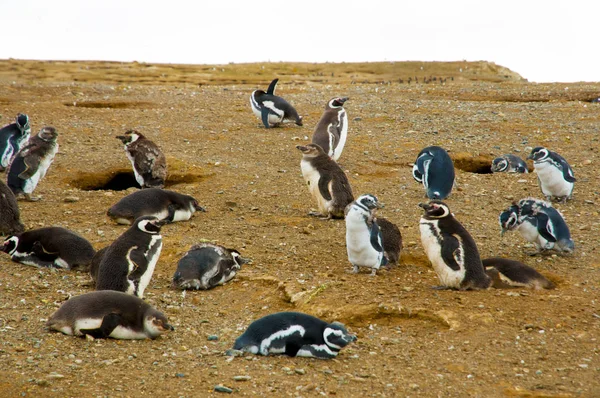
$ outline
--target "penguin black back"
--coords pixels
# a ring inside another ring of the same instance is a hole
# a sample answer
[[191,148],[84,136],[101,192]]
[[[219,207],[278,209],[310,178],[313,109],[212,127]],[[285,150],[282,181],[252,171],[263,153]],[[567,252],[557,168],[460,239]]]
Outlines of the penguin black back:
[[518,261],[504,258],[495,257],[481,260],[487,274],[492,278],[493,288],[505,288],[528,287],[535,289],[555,289],[555,284],[542,275],[532,267]]
[[397,264],[399,260],[402,247],[402,237],[399,228],[394,224],[385,218],[381,217],[376,217],[375,220],[380,228],[383,240],[383,247],[386,258],[387,257],[389,264]]
[[25,228],[20,218],[20,213],[17,201],[13,193],[4,182],[0,181],[0,235],[12,235],[24,232]]
[[413,178],[418,182],[422,183],[426,191],[426,196],[430,199],[436,199],[441,200],[447,198],[450,194],[454,184],[455,176],[454,166],[452,160],[444,148],[437,146],[430,146],[423,149],[418,155],[413,167]]

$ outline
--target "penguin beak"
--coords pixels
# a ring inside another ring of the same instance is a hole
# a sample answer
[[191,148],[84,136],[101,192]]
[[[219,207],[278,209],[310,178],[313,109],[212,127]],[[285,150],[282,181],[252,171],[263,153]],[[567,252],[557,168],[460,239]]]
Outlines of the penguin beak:
[[533,160],[533,154],[529,154],[526,159],[529,160]]
[[505,233],[507,230],[508,229],[502,228],[500,236],[503,237]]
[[155,221],[154,224],[155,225],[159,227],[161,227],[165,225],[170,223],[171,222],[167,219],[160,219],[162,220]]
[[237,258],[237,262],[241,265],[242,264],[247,264],[251,262],[252,260],[248,258],[245,258],[240,256]]
[[204,212],[208,211],[204,207],[199,205],[200,204],[195,204],[194,206],[196,211]]
[[116,136],[116,138],[117,138],[123,142],[124,145],[127,141],[127,137],[125,136]]
[[383,203],[379,202],[377,202],[377,208],[384,208],[385,206]]
[[308,150],[309,149],[305,146],[297,145],[296,148],[297,149],[303,152],[307,152]]
[[338,101],[342,103],[342,104],[346,102],[349,98],[350,97],[341,97],[343,98],[339,98]]
[[421,202],[417,205],[422,208],[426,211],[430,208],[429,204]]
[[171,325],[166,323],[164,324],[163,325],[164,329],[168,331],[173,331],[176,329]]

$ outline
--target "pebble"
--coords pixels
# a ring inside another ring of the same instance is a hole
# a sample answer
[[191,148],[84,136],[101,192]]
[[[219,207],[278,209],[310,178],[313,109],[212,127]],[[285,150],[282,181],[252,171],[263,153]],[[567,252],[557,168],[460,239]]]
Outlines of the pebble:
[[233,380],[238,381],[247,381],[251,379],[251,376],[247,375],[238,375],[233,377]]
[[79,197],[75,196],[68,196],[64,198],[64,202],[69,203],[74,203],[79,201],[80,199]]
[[355,121],[362,121],[362,118],[360,117],[356,117],[352,120]]
[[228,393],[232,393],[233,391],[234,390],[230,388],[222,385],[217,385],[214,387],[214,391],[219,392]]
[[179,378],[181,378],[185,377],[185,374],[183,373],[176,373],[175,376]]
[[220,338],[216,335],[209,335],[207,338],[208,341],[216,341]]
[[307,372],[304,369],[300,368],[296,368],[295,371],[298,374],[303,375]]
[[47,377],[49,379],[61,379],[65,377],[64,375],[55,372],[51,372]]

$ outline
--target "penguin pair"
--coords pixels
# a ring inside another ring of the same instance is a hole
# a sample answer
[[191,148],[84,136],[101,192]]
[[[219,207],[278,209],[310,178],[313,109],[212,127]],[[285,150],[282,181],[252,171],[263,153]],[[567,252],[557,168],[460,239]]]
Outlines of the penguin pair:
[[208,243],[202,243],[193,246],[178,262],[177,269],[172,280],[172,286],[177,289],[186,289],[207,290],[227,282],[233,278],[241,268],[242,265],[248,263],[248,259],[242,257],[238,251],[234,249],[229,249],[222,246]]
[[162,237],[160,233],[161,227],[168,222],[151,216],[144,216],[135,220],[132,226],[114,241],[109,247],[105,249],[97,264],[97,271],[91,271],[93,277],[96,273],[96,290],[116,290],[137,296],[142,298],[145,290],[150,281],[162,249]]
[[10,255],[13,261],[28,265],[39,267],[54,267],[66,269],[71,269],[77,267],[87,267],[91,262],[95,252],[92,246],[86,239],[67,229],[60,227],[47,227],[43,228],[30,230],[17,235],[10,236],[6,238],[1,250]]
[[18,200],[23,195],[28,201],[37,201],[40,197],[33,197],[32,194],[40,181],[46,174],[59,148],[57,141],[58,133],[54,127],[43,127],[37,135],[30,138],[27,144],[22,147],[13,160],[8,171],[7,184]]
[[168,322],[167,317],[161,312],[155,309],[138,297],[120,292],[107,290],[108,291],[96,291],[72,297],[64,303],[48,320],[46,324],[49,329],[75,336],[90,336],[94,338],[138,339],[154,339],[166,332],[174,329]]
[[449,196],[454,185],[455,177],[455,172],[452,160],[446,151],[442,148],[438,146],[430,146],[423,149],[418,155],[412,169],[413,178],[418,182],[423,184],[427,198],[442,200]]
[[348,179],[345,173],[335,161],[327,155],[319,145],[315,144],[308,144],[304,146],[296,146],[296,148],[302,152],[301,169],[304,179],[313,198],[317,201],[318,213],[310,213],[313,215],[321,215],[328,219],[335,218],[343,218],[345,209],[347,205],[354,201],[352,190]]
[[491,172],[521,173],[528,173],[528,167],[524,160],[517,156],[512,154],[505,154],[500,157],[493,159],[491,168]]
[[561,213],[549,203],[538,199],[531,198],[527,198],[514,203],[500,214],[499,218],[499,222],[502,229],[502,235],[507,231],[518,230],[527,241],[534,243],[536,250],[532,255],[538,254],[544,251],[553,249],[562,252],[570,253],[574,251],[574,242],[571,237],[570,231]]
[[328,154],[333,160],[337,161],[340,157],[346,143],[348,128],[348,117],[344,105],[348,98],[346,97],[338,97],[330,99],[325,107],[325,110],[315,129],[312,139],[312,143],[321,146],[324,152]]
[[254,114],[261,119],[265,128],[275,127],[287,120],[293,120],[299,126],[303,125],[302,120],[295,108],[284,99],[275,95],[275,91],[278,79],[274,79],[270,84],[266,93],[262,90],[255,90],[250,97],[250,103]]
[[564,203],[571,198],[576,180],[574,176],[572,168],[562,156],[543,147],[537,147],[533,148],[527,159],[533,159],[535,172],[537,173],[539,183],[542,192],[549,202],[554,198]]
[[14,123],[12,123],[0,129],[0,171],[4,171],[9,166],[16,155],[27,142],[30,136],[31,131],[28,114],[18,114]]
[[163,188],[167,175],[167,168],[166,159],[164,155],[157,145],[136,130],[129,130],[123,136],[115,136],[123,142],[126,154],[132,165],[136,181],[137,181],[141,188]]
[[120,200],[107,211],[107,215],[119,224],[131,225],[138,218],[144,216],[151,216],[171,222],[189,220],[196,211],[206,212],[205,208],[199,205],[197,200],[191,196],[178,193],[173,191],[156,188],[149,188],[131,193]]
[[361,196],[347,206],[345,214],[347,255],[353,267],[352,273],[358,273],[361,266],[371,268],[371,275],[375,276],[378,269],[382,266],[398,261],[402,244],[400,231],[394,224],[383,218],[375,218],[375,209],[384,207],[374,195],[367,194]]
[[253,322],[241,336],[236,339],[233,350],[242,351],[260,355],[283,354],[293,357],[310,357],[322,359],[330,359],[336,357],[341,349],[356,340],[356,336],[349,334],[344,325],[338,322],[328,323],[311,315],[295,312],[282,312],[268,315]]

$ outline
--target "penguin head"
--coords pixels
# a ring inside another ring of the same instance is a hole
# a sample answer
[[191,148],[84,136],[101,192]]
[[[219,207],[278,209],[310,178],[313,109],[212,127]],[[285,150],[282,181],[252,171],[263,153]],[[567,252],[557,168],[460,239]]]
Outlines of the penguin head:
[[159,234],[162,226],[168,223],[169,221],[165,219],[159,219],[153,216],[144,216],[137,218],[134,222],[135,227],[141,231],[150,234]]
[[424,209],[425,212],[424,217],[432,219],[437,219],[446,217],[452,215],[448,206],[444,202],[437,200],[433,200],[428,203],[419,203],[418,206]]
[[316,157],[320,155],[325,155],[325,153],[321,146],[320,145],[311,143],[303,146],[301,145],[296,146],[296,148],[302,152],[304,156],[305,157],[312,158]]
[[518,205],[514,204],[514,205],[502,212],[499,217],[499,222],[502,229],[501,234],[502,236],[507,231],[513,230],[518,226],[519,222],[519,216],[518,218],[519,209]]
[[330,100],[327,105],[326,108],[338,108],[343,107],[344,103],[350,98],[347,97],[335,97]]
[[58,133],[54,127],[52,127],[46,126],[48,127],[43,127],[38,134],[38,137],[45,141],[50,142],[56,141],[57,137],[58,137]]
[[492,162],[491,171],[494,172],[501,172],[507,170],[508,166],[508,160],[504,157],[497,157],[499,158],[495,158]]
[[537,148],[533,148],[530,154],[527,158],[528,159],[532,159],[535,161],[541,161],[545,159],[549,156],[549,150],[543,147],[535,147]]
[[6,238],[1,249],[4,252],[10,255],[12,255],[16,250],[19,242],[19,238],[16,236],[8,236],[10,237]]
[[26,130],[30,128],[28,115],[24,114],[18,114],[16,118],[16,123],[19,129],[22,131]]
[[230,252],[231,256],[232,256],[235,263],[239,266],[250,262],[250,259],[249,259],[242,257],[238,251],[234,249],[228,249]]
[[339,322],[334,322],[327,325],[323,333],[323,337],[325,342],[329,347],[334,349],[339,350],[354,341],[358,338],[354,335],[349,334],[347,330],[343,324]]
[[125,132],[125,135],[120,136],[116,136],[116,138],[120,139],[125,146],[129,145],[138,140],[138,139],[144,137],[140,133],[135,130],[129,130]]
[[378,201],[377,197],[371,194],[365,194],[356,199],[356,203],[368,209],[368,210],[372,210],[378,208],[383,208],[384,206],[382,203],[378,202]]
[[148,336],[153,339],[166,332],[174,330],[174,327],[168,323],[168,321],[166,317],[163,313],[153,309],[146,316],[144,320],[144,329]]
[[202,206],[200,206],[197,200],[193,199],[192,204],[194,210],[197,211],[206,212],[206,208],[205,208]]

